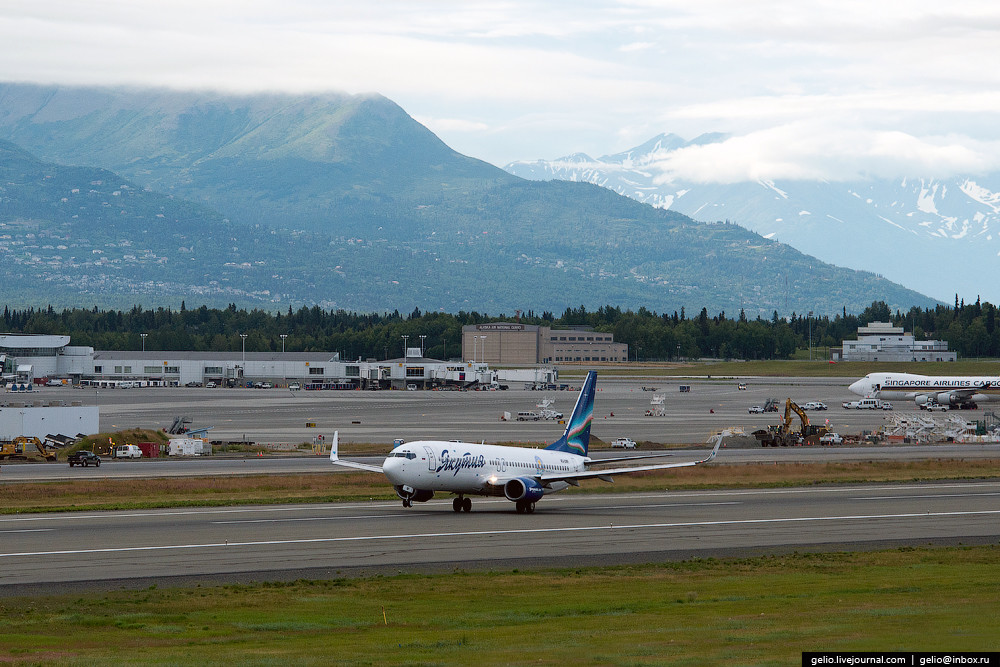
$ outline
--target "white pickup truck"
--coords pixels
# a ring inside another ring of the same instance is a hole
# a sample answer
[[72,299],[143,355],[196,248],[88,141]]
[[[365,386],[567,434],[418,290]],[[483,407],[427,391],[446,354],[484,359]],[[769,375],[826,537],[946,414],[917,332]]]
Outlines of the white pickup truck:
[[626,437],[621,437],[623,438],[618,438],[612,441],[611,446],[613,448],[633,449],[637,448],[637,443],[633,440]]

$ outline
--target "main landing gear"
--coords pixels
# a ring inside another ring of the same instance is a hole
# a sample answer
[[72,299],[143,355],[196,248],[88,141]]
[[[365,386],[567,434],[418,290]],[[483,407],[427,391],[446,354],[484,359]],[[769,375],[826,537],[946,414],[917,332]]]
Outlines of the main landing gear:
[[533,513],[535,509],[535,502],[526,500],[519,500],[515,502],[517,513]]
[[402,504],[404,508],[411,508],[412,506],[412,501],[408,498],[402,500]]
[[461,496],[459,496],[453,500],[453,508],[454,512],[459,512],[463,511],[467,513],[471,511],[471,505],[472,507],[471,499]]

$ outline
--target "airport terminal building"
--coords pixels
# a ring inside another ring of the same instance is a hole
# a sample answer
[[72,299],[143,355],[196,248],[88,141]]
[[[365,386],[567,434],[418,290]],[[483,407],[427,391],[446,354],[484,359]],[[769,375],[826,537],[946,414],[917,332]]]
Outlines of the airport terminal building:
[[486,363],[433,360],[423,357],[420,348],[408,348],[404,357],[385,361],[367,360],[345,361],[335,352],[250,352],[136,351],[98,351],[86,346],[70,346],[70,336],[26,335],[0,335],[0,358],[3,364],[3,381],[9,388],[18,383],[27,384],[43,379],[64,379],[76,384],[111,387],[200,385],[238,387],[270,383],[275,386],[299,385],[303,389],[345,389],[430,388],[438,386],[488,383],[495,378]]
[[845,340],[841,349],[831,349],[831,361],[956,361],[958,353],[949,351],[947,341],[932,340],[916,341],[912,333],[906,333],[903,327],[895,327],[887,322],[873,322],[858,328],[857,340]]
[[582,362],[626,362],[628,358],[628,344],[614,342],[613,334],[598,332],[583,327],[559,329],[515,322],[498,322],[463,326],[462,343],[463,359],[497,365],[527,365]]

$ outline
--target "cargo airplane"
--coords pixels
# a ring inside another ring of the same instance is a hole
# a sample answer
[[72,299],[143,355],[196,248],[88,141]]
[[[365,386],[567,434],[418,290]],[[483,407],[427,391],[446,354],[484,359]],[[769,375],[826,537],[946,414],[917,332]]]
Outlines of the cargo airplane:
[[338,457],[339,436],[335,432],[330,460],[335,465],[383,473],[392,484],[404,507],[412,507],[412,502],[427,502],[438,492],[455,494],[453,510],[471,512],[471,495],[505,497],[514,503],[518,513],[534,512],[535,503],[544,496],[579,484],[579,480],[597,478],[611,482],[614,475],[698,465],[715,459],[722,441],[721,437],[708,457],[696,461],[593,469],[592,465],[613,463],[640,458],[669,457],[669,453],[592,460],[588,453],[597,372],[589,371],[564,434],[555,442],[542,449],[468,443],[457,441],[415,441],[400,445],[392,451],[381,466],[343,460]]
[[876,398],[899,400],[912,400],[918,405],[933,403],[955,408],[975,408],[979,402],[1000,401],[1000,376],[929,376],[905,373],[871,373],[851,384],[849,390],[858,395]]

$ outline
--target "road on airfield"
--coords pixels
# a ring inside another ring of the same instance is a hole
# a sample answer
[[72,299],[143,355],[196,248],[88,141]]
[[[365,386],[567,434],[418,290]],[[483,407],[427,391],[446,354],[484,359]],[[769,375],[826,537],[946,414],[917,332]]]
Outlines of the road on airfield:
[[664,561],[695,557],[721,557],[790,551],[879,548],[894,545],[996,543],[1000,536],[1000,481],[949,482],[751,490],[686,491],[613,495],[554,495],[539,501],[535,514],[518,515],[510,502],[502,499],[474,499],[472,513],[453,513],[449,498],[436,499],[406,511],[396,502],[251,507],[201,508],[11,516],[0,516],[0,593],[8,595],[167,584],[172,585],[348,576],[358,574],[595,565]]
[[[266,444],[311,442],[319,434],[329,440],[336,429],[344,443],[391,443],[395,439],[453,439],[499,443],[547,443],[557,439],[565,427],[554,421],[501,422],[501,414],[532,410],[543,399],[554,399],[554,408],[569,416],[577,397],[577,391],[528,391],[514,383],[508,391],[483,392],[401,391],[290,391],[286,389],[160,388],[124,389],[42,388],[35,399],[77,401],[100,406],[100,429],[105,432],[133,428],[159,429],[169,426],[178,415],[192,418],[192,428],[213,427],[207,434],[212,440],[233,441],[248,440]],[[830,410],[809,413],[813,422],[826,423],[842,434],[856,434],[878,428],[890,416],[880,411],[844,410],[840,403],[858,398],[847,390],[848,378],[746,378],[747,391],[738,390],[735,379],[629,378],[599,373],[592,434],[606,442],[625,435],[639,442],[700,444],[723,427],[742,426],[749,432],[777,421],[779,414],[748,414],[747,409],[773,398],[783,404],[787,397],[800,404],[812,401],[825,402]],[[644,416],[654,395],[664,396],[665,417]],[[896,404],[897,412],[918,413],[915,404]],[[978,418],[982,411],[962,412],[966,418]],[[691,392],[679,392],[680,385],[690,385]]]

